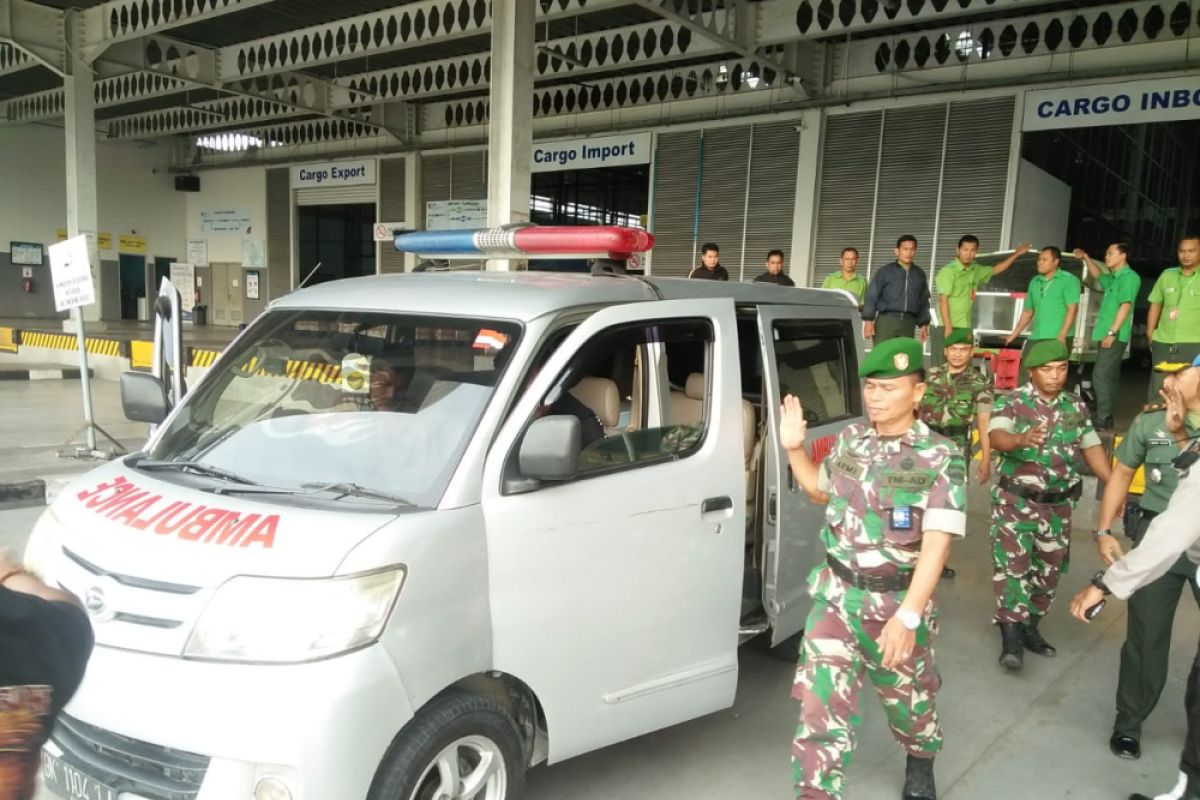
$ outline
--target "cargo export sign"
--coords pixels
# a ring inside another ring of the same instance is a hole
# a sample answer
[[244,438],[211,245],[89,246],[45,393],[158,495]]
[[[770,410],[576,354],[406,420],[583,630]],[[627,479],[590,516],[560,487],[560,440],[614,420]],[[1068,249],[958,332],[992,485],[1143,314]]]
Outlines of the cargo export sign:
[[651,134],[646,132],[625,135],[598,137],[546,143],[534,143],[531,168],[535,172],[586,169],[649,163],[651,156]]
[[376,161],[372,159],[349,161],[332,161],[291,167],[291,184],[293,189],[334,186],[344,186],[374,184],[376,180]]
[[1026,93],[1023,130],[1029,131],[1174,121],[1200,118],[1200,74],[1188,77],[1107,84],[1082,85],[1048,90],[1031,90]]

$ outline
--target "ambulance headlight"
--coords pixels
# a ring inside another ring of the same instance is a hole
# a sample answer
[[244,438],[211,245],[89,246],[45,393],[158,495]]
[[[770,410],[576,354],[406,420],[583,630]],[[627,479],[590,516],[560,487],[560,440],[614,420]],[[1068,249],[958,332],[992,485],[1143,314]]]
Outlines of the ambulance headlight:
[[271,663],[297,663],[331,657],[375,642],[382,632],[405,579],[404,567],[355,575],[323,579],[294,579],[236,576],[218,588],[204,610],[185,647],[184,657],[210,660]]

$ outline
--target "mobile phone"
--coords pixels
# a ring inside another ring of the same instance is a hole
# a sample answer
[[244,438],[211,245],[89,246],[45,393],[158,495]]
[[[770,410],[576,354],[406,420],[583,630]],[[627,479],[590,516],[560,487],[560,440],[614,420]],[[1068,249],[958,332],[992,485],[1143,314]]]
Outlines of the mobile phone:
[[1102,599],[1097,603],[1087,608],[1084,613],[1085,618],[1089,621],[1094,620],[1101,612],[1104,608],[1107,601]]

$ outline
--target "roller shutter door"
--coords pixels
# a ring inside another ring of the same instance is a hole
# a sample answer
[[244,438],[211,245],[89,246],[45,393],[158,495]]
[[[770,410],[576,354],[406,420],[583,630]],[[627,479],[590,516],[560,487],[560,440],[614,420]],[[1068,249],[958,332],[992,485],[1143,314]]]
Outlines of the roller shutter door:
[[745,218],[745,278],[750,281],[764,270],[767,252],[772,249],[788,250],[792,238],[800,135],[794,122],[754,125],[751,150],[748,212]]
[[699,131],[658,134],[654,172],[654,206],[652,230],[655,236],[655,244],[651,258],[651,270],[654,275],[666,277],[685,277],[697,262],[696,255],[699,244],[696,240],[695,226],[697,165],[701,136]]
[[[406,158],[380,160],[379,209],[376,216],[377,221],[390,222],[405,221]],[[404,272],[404,255],[396,251],[391,242],[382,242],[379,248],[379,271],[383,273]]]
[[292,247],[292,217],[290,168],[284,167],[266,169],[267,194],[267,268],[266,285],[261,288],[261,296],[268,300],[276,299],[292,289],[291,251]]
[[869,261],[878,156],[882,119],[882,111],[831,116],[826,119],[823,137],[823,155],[817,202],[815,241],[812,247],[814,286],[820,286],[825,277],[839,271],[840,253],[845,246],[858,247],[864,275]]

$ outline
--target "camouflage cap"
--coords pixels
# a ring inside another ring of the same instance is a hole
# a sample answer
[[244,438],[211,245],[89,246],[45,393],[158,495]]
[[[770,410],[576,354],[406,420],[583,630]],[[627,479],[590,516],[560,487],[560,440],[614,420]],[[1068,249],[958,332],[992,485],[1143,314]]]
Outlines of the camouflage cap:
[[1069,352],[1065,344],[1056,339],[1048,339],[1034,342],[1025,353],[1022,360],[1022,366],[1026,368],[1033,368],[1057,361],[1065,361],[1069,359]]
[[893,378],[911,374],[923,369],[923,349],[921,343],[910,337],[898,337],[886,341],[876,346],[866,355],[859,369],[860,378]]
[[960,344],[974,344],[973,330],[964,328],[955,328],[949,334],[945,336],[943,344],[947,347]]

